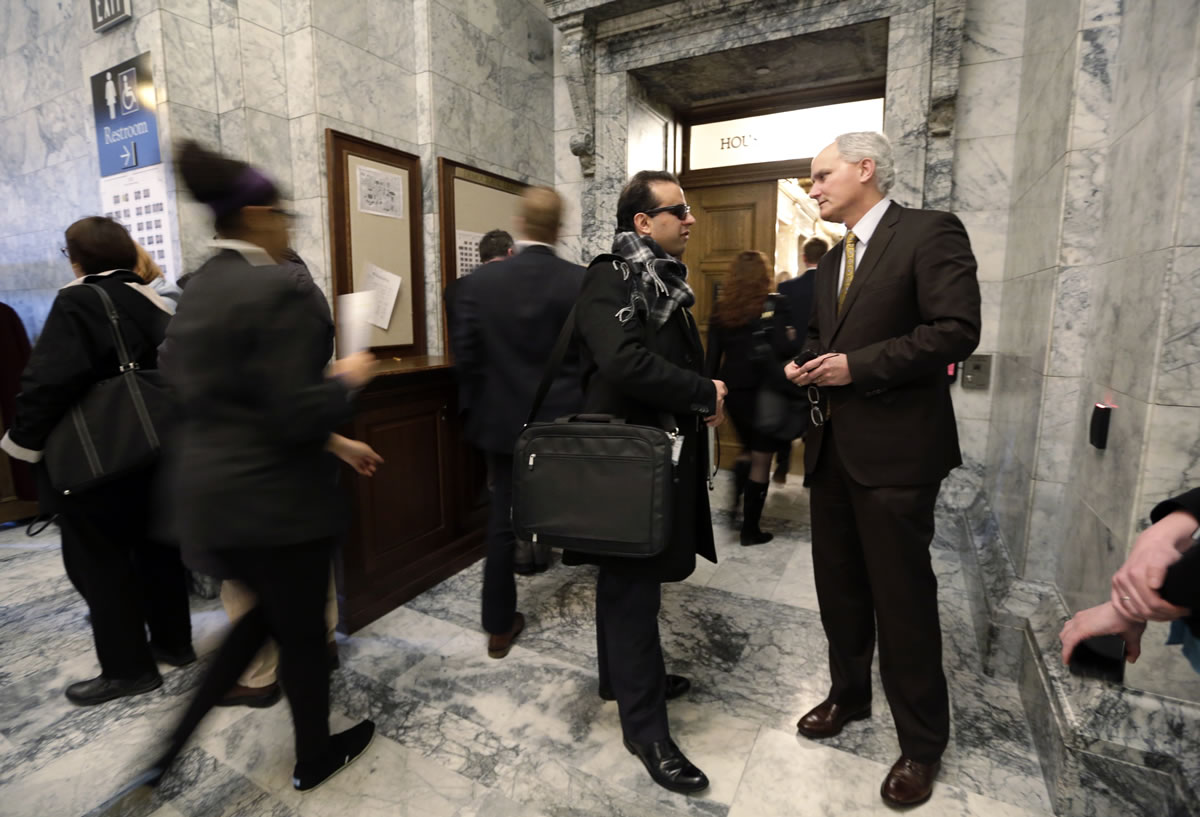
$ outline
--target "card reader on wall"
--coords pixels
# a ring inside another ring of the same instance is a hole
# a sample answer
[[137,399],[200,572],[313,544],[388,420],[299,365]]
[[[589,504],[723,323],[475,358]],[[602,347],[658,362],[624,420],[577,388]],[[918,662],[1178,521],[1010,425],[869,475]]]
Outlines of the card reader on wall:
[[1113,406],[1102,403],[1095,403],[1090,425],[1089,442],[1096,448],[1102,450],[1106,448],[1111,415]]

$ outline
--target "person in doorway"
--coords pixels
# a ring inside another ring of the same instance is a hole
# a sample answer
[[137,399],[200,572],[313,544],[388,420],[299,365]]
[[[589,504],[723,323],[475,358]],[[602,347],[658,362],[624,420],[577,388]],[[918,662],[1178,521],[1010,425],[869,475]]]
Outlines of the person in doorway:
[[647,559],[606,558],[565,551],[564,564],[597,564],[596,617],[600,697],[617,702],[625,747],[638,757],[655,783],[673,792],[696,793],[710,785],[707,776],[690,762],[671,738],[665,701],[686,693],[691,684],[686,678],[666,673],[658,626],[662,582],[682,581],[694,571],[697,554],[716,562],[706,480],[708,464],[705,426],[714,427],[722,421],[726,384],[704,376],[701,339],[689,309],[696,299],[687,281],[687,270],[680,260],[695,222],[676,176],[662,171],[642,171],[633,176],[619,196],[613,254],[597,257],[588,268],[577,304],[577,332],[581,347],[585,412],[612,415],[640,425],[661,425],[667,413],[683,437],[675,472],[671,537],[663,553]]
[[62,535],[62,556],[68,577],[87,604],[101,675],[68,685],[65,697],[78,705],[92,705],[157,689],[163,683],[155,660],[180,667],[195,661],[185,574],[179,551],[157,540],[152,531],[153,487],[160,471],[156,463],[86,491],[67,496],[53,489],[43,458],[43,448],[53,429],[96,382],[114,377],[120,369],[118,350],[102,300],[84,283],[101,287],[112,301],[120,319],[122,338],[131,360],[147,371],[158,368],[156,350],[162,341],[171,313],[166,303],[132,271],[138,263],[138,247],[121,224],[102,216],[79,219],[67,229],[65,251],[77,279],[59,291],[22,376],[14,421],[0,445],[11,457],[35,464],[42,513],[57,513]]
[[189,280],[161,354],[164,371],[179,396],[184,415],[171,475],[175,523],[189,567],[211,576],[241,581],[253,592],[257,604],[235,622],[188,707],[169,736],[167,746],[142,779],[155,784],[168,771],[200,721],[234,684],[270,636],[281,652],[280,678],[293,715],[296,761],[291,782],[298,791],[312,790],[362,754],[374,736],[374,724],[367,719],[340,733],[330,735],[325,606],[333,547],[343,523],[335,464],[326,448],[333,432],[350,420],[354,394],[374,377],[375,361],[368,352],[355,353],[326,367],[328,330],[314,313],[315,286],[310,278],[283,264],[287,255],[290,214],[281,208],[279,188],[260,171],[189,141],[182,145],[177,160],[184,183],[193,196],[212,210],[219,239],[212,244],[218,251]]
[[[458,378],[470,388],[469,405],[487,407],[467,414],[466,438],[486,454],[491,495],[482,599],[482,625],[488,636],[488,656],[504,658],[525,625],[525,617],[516,610],[517,597],[514,567],[516,541],[511,520],[513,448],[526,421],[550,354],[578,295],[584,272],[583,267],[558,258],[554,249],[562,219],[563,201],[553,189],[533,186],[523,193],[518,221],[525,242],[521,253],[479,267],[460,291],[458,320],[452,340]],[[582,399],[577,355],[571,355],[561,368],[541,408],[540,421],[578,412]]]
[[[778,285],[781,300],[777,310],[780,322],[785,325],[788,340],[796,345],[797,352],[806,338],[813,302],[815,271],[820,260],[828,250],[828,244],[820,237],[814,236],[807,239],[802,246],[801,253],[805,268],[798,276]],[[785,484],[790,468],[792,445],[781,447],[776,456],[776,468],[772,480],[780,485]]]
[[736,257],[722,285],[710,323],[707,342],[707,372],[727,384],[726,410],[742,443],[742,453],[734,463],[735,483],[734,515],[740,502],[743,506],[740,541],[743,547],[771,542],[773,535],[760,529],[760,520],[766,499],[772,458],[786,443],[770,438],[758,431],[755,423],[757,395],[767,376],[778,373],[778,359],[786,349],[786,340],[773,331],[775,315],[763,318],[772,286],[771,274],[765,254],[746,250]]
[[878,637],[881,677],[897,730],[902,755],[884,779],[880,795],[889,806],[913,806],[929,799],[951,728],[935,578],[928,551],[934,534],[934,507],[942,478],[962,461],[946,369],[947,364],[967,358],[980,338],[980,293],[969,238],[959,219],[950,213],[902,207],[888,197],[895,175],[891,144],[880,132],[842,134],[812,160],[812,195],[825,221],[845,222],[846,239],[819,262],[807,348],[819,355],[801,366],[789,362],[784,372],[797,386],[817,385],[825,397],[824,422],[810,431],[805,440],[806,483],[810,486],[814,572],[821,617],[829,644],[831,684],[825,700],[798,720],[798,732],[815,740],[836,736],[849,721],[871,716],[871,665]]

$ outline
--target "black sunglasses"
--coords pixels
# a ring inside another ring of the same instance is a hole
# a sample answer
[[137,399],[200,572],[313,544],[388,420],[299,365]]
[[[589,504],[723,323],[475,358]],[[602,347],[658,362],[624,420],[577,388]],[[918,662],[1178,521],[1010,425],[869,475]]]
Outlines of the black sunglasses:
[[643,212],[648,216],[652,216],[663,212],[667,212],[673,215],[681,221],[687,218],[691,211],[690,205],[682,204],[663,206],[654,208]]

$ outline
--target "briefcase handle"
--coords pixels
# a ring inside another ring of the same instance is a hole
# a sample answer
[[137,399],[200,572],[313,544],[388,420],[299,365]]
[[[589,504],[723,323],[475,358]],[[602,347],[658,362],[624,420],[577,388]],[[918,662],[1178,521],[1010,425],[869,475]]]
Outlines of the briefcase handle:
[[564,424],[574,422],[601,423],[623,424],[626,422],[624,418],[618,418],[611,414],[589,413],[577,413],[555,419],[555,423]]

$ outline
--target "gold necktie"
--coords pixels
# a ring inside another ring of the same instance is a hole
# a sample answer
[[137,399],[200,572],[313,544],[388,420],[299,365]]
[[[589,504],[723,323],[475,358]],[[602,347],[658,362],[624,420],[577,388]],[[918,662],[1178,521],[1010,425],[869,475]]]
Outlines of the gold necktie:
[[848,231],[845,238],[845,270],[843,282],[838,297],[838,313],[840,313],[845,298],[853,280],[855,267],[855,254],[857,238],[852,231]]

